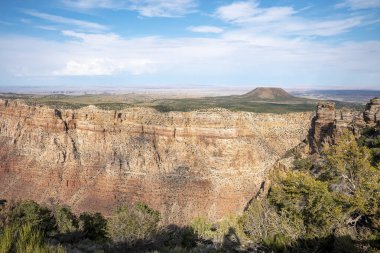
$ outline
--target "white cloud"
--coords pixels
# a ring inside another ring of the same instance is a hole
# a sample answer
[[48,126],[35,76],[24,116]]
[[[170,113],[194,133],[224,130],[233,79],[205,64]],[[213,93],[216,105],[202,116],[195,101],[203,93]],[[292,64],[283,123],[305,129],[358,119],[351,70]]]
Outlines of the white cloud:
[[74,38],[79,39],[86,43],[88,45],[97,45],[95,46],[99,47],[103,46],[106,47],[108,43],[111,44],[120,39],[121,38],[117,35],[112,33],[85,33],[77,32],[69,30],[68,30],[61,31],[63,35]]
[[154,63],[149,60],[141,59],[126,59],[122,60],[108,59],[101,59],[96,58],[92,59],[84,59],[78,61],[74,60],[71,60],[66,63],[65,67],[59,70],[53,72],[54,75],[61,76],[88,76],[107,75],[111,75],[116,74],[122,72],[128,72],[134,75],[139,75],[143,73],[148,73],[153,71],[151,67]]
[[193,0],[169,0],[171,1],[165,0],[129,0],[130,4],[129,9],[137,11],[141,16],[150,17],[179,17],[195,11],[196,6],[196,2]]
[[258,1],[242,1],[219,7],[215,12],[214,16],[224,21],[237,25],[240,29],[240,30],[250,34],[263,33],[269,33],[274,35],[291,36],[330,36],[340,34],[348,31],[354,27],[362,25],[363,17],[358,16],[338,19],[321,19],[317,20],[307,19],[299,16],[297,11],[290,7],[280,7],[260,8]]
[[12,25],[12,23],[0,20],[0,25],[6,25],[7,26]]
[[337,7],[348,7],[355,10],[360,9],[379,8],[380,8],[380,0],[347,0],[343,2],[338,4],[337,3]]
[[[112,33],[102,34],[89,34],[66,30],[61,33],[66,36],[81,40],[79,41],[73,41],[67,45],[72,50],[77,50],[78,52],[74,54],[70,54],[65,61],[64,66],[52,72],[54,75],[69,76],[85,76],[110,75],[125,72],[135,75],[154,72],[156,63],[147,56],[130,51],[132,45],[127,43],[117,35]],[[86,50],[81,49],[85,44]]]
[[213,26],[192,26],[188,27],[188,30],[193,32],[202,33],[222,33],[223,31],[223,29],[219,27]]
[[57,31],[58,29],[52,26],[48,26],[38,25],[34,27],[36,28],[48,31]]
[[294,9],[290,7],[279,7],[263,8],[259,8],[258,2],[254,1],[244,1],[240,2],[237,2],[227,5],[219,7],[216,11],[216,16],[227,22],[238,23],[266,22],[272,22],[282,20],[291,16],[295,13]]
[[53,15],[32,10],[25,10],[24,12],[29,15],[35,17],[49,21],[55,23],[64,24],[86,29],[97,30],[105,30],[108,28],[105,26],[94,22],[82,21],[84,20],[73,19],[55,15]]
[[73,8],[82,9],[91,9],[98,8],[115,9],[123,7],[125,1],[109,0],[62,0],[63,4],[64,4],[69,7]]
[[258,5],[256,2],[251,2],[253,1],[247,2],[249,1],[245,2],[237,2],[227,5],[219,7],[216,11],[216,16],[227,22],[235,22],[237,23],[246,22],[257,12],[256,9]]
[[354,18],[349,18],[337,20],[317,21],[304,20],[300,21],[294,20],[296,21],[289,21],[284,23],[282,29],[286,33],[299,35],[320,36],[331,36],[340,34],[348,31],[354,27],[361,25],[363,18],[361,17],[352,17]]
[[195,11],[197,6],[196,0],[133,0],[62,0],[63,4],[71,8],[82,9],[94,9],[98,8],[113,9],[126,9],[138,12],[140,16],[149,17],[180,17]]
[[[280,85],[292,83],[320,83],[327,82],[338,84],[354,83],[359,84],[363,83],[376,85],[380,79],[380,41],[365,41],[331,44],[315,40],[313,36],[333,36],[362,25],[368,20],[364,17],[353,15],[336,19],[329,18],[314,20],[303,17],[291,7],[281,7],[263,8],[255,1],[240,1],[218,8],[214,16],[230,24],[222,28],[211,26],[193,26],[187,28],[194,32],[212,32],[221,34],[212,38],[176,37],[172,38],[154,37],[126,38],[114,33],[106,31],[106,27],[96,30],[92,24],[86,32],[80,32],[76,29],[61,31],[66,39],[59,42],[22,36],[16,37],[1,36],[0,45],[0,73],[9,75],[26,77],[43,76],[47,78],[61,78],[69,76],[109,76],[118,75],[118,81],[127,83],[131,80],[150,80],[150,83],[177,80],[174,82],[202,83],[209,78],[213,83],[234,82],[239,80],[267,82],[275,82]],[[161,1],[138,1],[134,1],[147,9],[134,9],[144,16],[178,16],[178,12],[170,14],[174,7],[151,9],[147,7],[154,2],[156,8]],[[54,22],[85,28],[86,26],[73,20],[34,11],[35,16]],[[182,13],[186,13],[193,8],[183,8]],[[192,1],[173,1],[183,3]]]
[[[60,42],[49,41],[42,39],[35,39],[28,37],[3,37],[0,41],[0,72],[24,77],[43,76],[49,77],[70,76],[96,76],[129,75],[145,78],[149,77],[151,83],[174,79],[178,82],[203,82],[205,77],[211,77],[214,83],[230,80],[237,81],[243,79],[248,81],[259,80],[266,82],[276,82],[282,85],[292,83],[319,83],[328,82],[338,84],[366,83],[374,85],[380,78],[378,67],[380,63],[380,42],[376,41],[347,43],[335,45],[330,45],[319,42],[256,34],[254,35],[237,31],[229,32],[218,38],[170,38],[148,37],[126,39],[114,34],[88,34],[69,31],[63,33],[70,39]],[[129,79],[117,79],[127,83]]]

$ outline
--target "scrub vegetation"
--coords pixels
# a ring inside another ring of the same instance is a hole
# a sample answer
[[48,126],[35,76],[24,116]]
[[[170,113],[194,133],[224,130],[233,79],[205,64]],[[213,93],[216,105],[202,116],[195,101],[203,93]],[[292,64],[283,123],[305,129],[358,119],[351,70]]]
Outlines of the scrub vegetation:
[[[184,112],[198,110],[217,108],[227,109],[233,111],[243,111],[261,113],[277,113],[279,114],[293,112],[303,112],[314,111],[318,100],[290,96],[282,97],[277,97],[270,99],[263,99],[255,96],[239,95],[210,97],[192,98],[164,98],[157,96],[151,96],[135,94],[116,95],[112,94],[80,95],[39,95],[15,94],[9,93],[7,94],[0,94],[0,98],[7,99],[19,99],[24,101],[29,105],[44,105],[56,109],[77,109],[91,105],[94,105],[99,108],[105,110],[121,110],[133,107],[146,107],[153,108],[161,112],[180,111]],[[337,108],[347,107],[353,109],[361,110],[363,106],[359,104],[335,101]]]

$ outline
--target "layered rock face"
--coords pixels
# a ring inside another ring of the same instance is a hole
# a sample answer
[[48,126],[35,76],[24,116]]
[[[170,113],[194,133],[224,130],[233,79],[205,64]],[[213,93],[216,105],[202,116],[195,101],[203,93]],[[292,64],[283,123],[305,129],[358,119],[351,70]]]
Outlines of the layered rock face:
[[364,114],[363,114],[365,122],[369,124],[369,125],[373,125],[377,124],[380,120],[380,98],[373,98],[366,106]]
[[312,121],[312,124],[309,135],[309,144],[312,153],[315,152],[320,152],[325,144],[334,144],[334,139],[346,129],[352,132],[355,136],[359,136],[361,131],[366,127],[370,127],[380,123],[380,98],[374,98],[365,106],[365,111],[360,113],[346,109],[336,110],[334,103],[324,102],[319,103],[317,107],[316,114]]
[[150,108],[133,108],[120,111],[104,111],[91,106],[77,110],[56,110],[45,107],[30,107],[18,101],[0,100],[0,197],[4,199],[19,198],[47,202],[53,200],[70,205],[75,212],[90,211],[99,211],[108,216],[116,206],[128,203],[144,202],[160,211],[165,223],[185,223],[197,216],[205,216],[214,221],[228,214],[242,212],[248,202],[259,190],[268,169],[288,150],[299,144],[307,135],[311,113],[296,113],[284,115],[260,114],[244,112],[233,112],[218,109],[205,111],[160,113]]

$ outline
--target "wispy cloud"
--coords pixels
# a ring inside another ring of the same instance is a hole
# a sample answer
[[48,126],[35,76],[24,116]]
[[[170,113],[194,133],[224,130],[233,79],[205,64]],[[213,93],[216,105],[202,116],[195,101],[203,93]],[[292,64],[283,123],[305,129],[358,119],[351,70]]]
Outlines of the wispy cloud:
[[346,7],[350,8],[354,10],[363,9],[376,8],[380,8],[380,0],[347,0],[343,2],[336,5],[338,7]]
[[281,7],[263,8],[259,8],[259,3],[256,1],[243,1],[239,2],[235,2],[231,4],[219,7],[216,11],[216,16],[227,22],[238,23],[264,22],[272,22],[282,20],[291,16],[295,13],[294,9],[290,7]]
[[194,0],[173,0],[169,1],[165,0],[130,0],[129,9],[137,11],[141,16],[150,17],[179,17],[195,11],[197,5]]
[[67,62],[65,66],[61,69],[54,71],[53,70],[53,74],[59,76],[84,76],[113,75],[122,72],[128,72],[133,75],[138,75],[152,71],[150,67],[154,63],[149,60],[145,59],[131,59],[120,61],[120,60],[100,58],[89,58],[79,61],[71,60]]
[[0,25],[6,25],[7,26],[12,25],[12,23],[5,21],[0,20]]
[[57,31],[58,29],[56,27],[50,26],[37,25],[36,27],[35,25],[36,28],[48,31]]
[[222,33],[224,30],[222,28],[214,26],[191,26],[187,28],[190,31],[200,33]]
[[[212,76],[215,83],[245,77],[248,81],[255,77],[263,81],[271,82],[285,80],[283,84],[296,83],[322,83],[328,81],[332,83],[342,84],[346,82],[359,84],[364,82],[375,85],[380,76],[378,69],[380,62],[380,42],[376,41],[343,43],[338,45],[329,45],[325,43],[259,35],[244,40],[223,36],[216,38],[162,38],[158,37],[124,38],[112,33],[92,34],[80,33],[72,31],[63,32],[69,39],[62,42],[49,41],[42,39],[34,39],[27,37],[15,37],[3,38],[0,42],[0,70],[20,76],[48,76],[52,77],[63,76],[131,75],[144,77],[148,76],[163,83],[175,76],[184,78],[189,81],[195,81],[193,73],[198,73],[197,78]],[[290,80],[292,75],[297,75],[297,80]]]
[[[67,30],[62,32],[64,36],[80,39],[71,50],[78,50],[77,56],[68,58],[64,64],[64,66],[53,71],[53,75],[60,76],[87,76],[108,75],[112,75],[125,72],[134,75],[139,75],[145,73],[152,73],[155,69],[155,61],[146,55],[141,55],[131,52],[131,44],[128,43],[128,40],[124,40],[117,35],[112,33],[100,34],[88,34]],[[84,52],[77,49],[86,44],[87,49]],[[119,52],[115,51],[116,47]],[[115,47],[112,49],[107,47]],[[140,43],[145,40],[140,40]]]
[[62,0],[63,4],[71,8],[82,9],[102,9],[100,8],[109,9],[125,9],[138,12],[140,16],[149,17],[180,17],[192,12],[196,11],[197,5],[196,0],[131,0]]
[[336,19],[317,19],[319,20],[308,19],[298,15],[298,11],[290,7],[276,7],[264,8],[260,7],[258,1],[250,0],[252,1],[242,1],[219,7],[215,12],[214,16],[226,22],[238,25],[244,32],[257,33],[267,32],[274,35],[307,36],[330,36],[340,34],[348,31],[353,28],[363,24],[363,17],[358,16]]
[[58,16],[36,11],[34,10],[25,10],[24,13],[31,16],[46,20],[51,22],[56,23],[74,26],[80,28],[88,29],[93,30],[107,30],[107,27],[103,25],[93,22],[86,21]]
[[[155,31],[158,36],[135,37],[131,34],[124,38],[125,30],[113,30],[97,23],[54,15],[32,10],[26,11],[33,23],[28,26],[43,29],[61,31],[60,36],[65,36],[65,40],[50,40],[44,37],[34,36],[1,35],[0,46],[0,72],[6,76],[23,76],[25,80],[36,76],[58,80],[80,80],[75,76],[98,76],[84,80],[109,80],[123,84],[137,80],[148,83],[179,83],[184,80],[195,83],[202,83],[208,80],[213,83],[231,82],[293,84],[313,83],[358,84],[364,83],[377,87],[380,76],[378,68],[380,64],[380,40],[367,41],[363,39],[355,41],[354,33],[335,39],[323,39],[319,36],[335,36],[379,21],[364,16],[363,11],[338,10],[338,15],[314,18],[303,15],[303,9],[299,10],[289,6],[275,7],[263,7],[258,0],[240,0],[218,7],[209,18],[215,18],[226,23],[219,26],[205,25],[184,27],[190,31],[200,33],[214,33],[218,36],[203,36],[199,33],[195,36],[160,36],[160,30]],[[124,1],[112,0],[64,0],[67,6],[84,9],[98,8],[124,8],[136,11],[140,16],[153,17],[178,17],[196,10],[196,2],[188,0],[128,0]],[[215,24],[215,20],[210,20],[200,24]],[[199,24],[200,20],[188,19],[195,24]],[[35,18],[41,19],[49,22],[41,22]],[[142,21],[137,18],[136,22]]]
[[106,8],[107,9],[116,9],[124,7],[126,1],[114,0],[62,0],[62,3],[67,6],[72,8],[83,9]]

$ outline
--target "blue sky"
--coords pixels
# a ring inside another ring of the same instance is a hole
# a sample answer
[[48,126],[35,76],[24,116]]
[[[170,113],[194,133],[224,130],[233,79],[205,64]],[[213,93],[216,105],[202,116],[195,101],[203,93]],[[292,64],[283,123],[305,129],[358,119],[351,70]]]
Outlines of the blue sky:
[[276,86],[296,88],[380,88],[380,0],[269,0],[244,0],[240,1],[220,0],[86,0],[1,0],[0,5],[0,86],[92,87],[96,86],[111,87],[155,87],[222,86],[235,87]]

